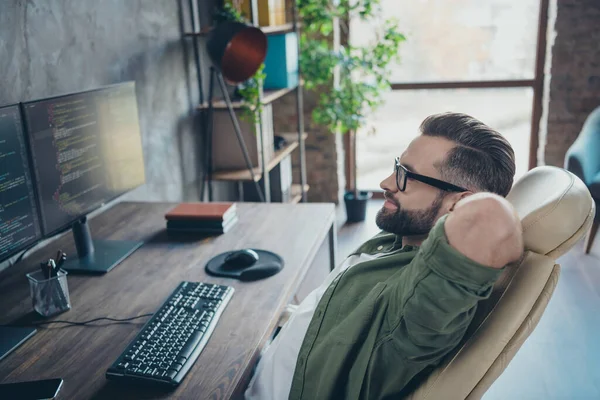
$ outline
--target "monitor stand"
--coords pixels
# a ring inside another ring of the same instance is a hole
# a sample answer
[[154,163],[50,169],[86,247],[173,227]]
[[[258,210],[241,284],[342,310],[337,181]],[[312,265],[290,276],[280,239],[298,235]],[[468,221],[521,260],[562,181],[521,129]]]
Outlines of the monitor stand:
[[92,240],[90,230],[85,217],[72,225],[72,230],[77,252],[78,258],[67,259],[61,268],[71,273],[78,274],[104,274],[112,269],[136,250],[143,245],[143,242],[135,241],[120,241],[98,240]]

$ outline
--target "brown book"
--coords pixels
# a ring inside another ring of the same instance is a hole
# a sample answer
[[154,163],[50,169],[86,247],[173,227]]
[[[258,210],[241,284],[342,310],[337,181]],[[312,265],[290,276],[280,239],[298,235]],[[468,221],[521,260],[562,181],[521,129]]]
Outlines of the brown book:
[[165,214],[166,220],[188,221],[192,220],[223,221],[230,219],[236,212],[236,207],[235,203],[227,202],[198,202],[196,203],[182,203],[177,206]]

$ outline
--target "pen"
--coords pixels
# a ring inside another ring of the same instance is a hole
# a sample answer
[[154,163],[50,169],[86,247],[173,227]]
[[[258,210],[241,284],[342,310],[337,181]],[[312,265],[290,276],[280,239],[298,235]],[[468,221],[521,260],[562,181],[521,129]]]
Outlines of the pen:
[[[49,281],[44,287],[46,291],[46,303],[45,307],[47,316],[50,313],[51,302],[53,295],[53,281]],[[53,276],[53,266],[54,260],[50,259],[46,262],[46,265],[48,273],[47,279],[51,279]]]
[[66,260],[66,253],[62,252],[60,258],[57,258],[57,273],[63,265]]
[[67,254],[62,252],[61,253],[60,258],[57,259],[57,268],[60,269],[67,260]]
[[50,277],[54,277],[58,276],[58,270],[55,261],[52,259],[49,260],[50,272]]
[[41,263],[40,264],[40,269],[44,277],[44,279],[49,279],[48,270],[48,264],[43,262]]

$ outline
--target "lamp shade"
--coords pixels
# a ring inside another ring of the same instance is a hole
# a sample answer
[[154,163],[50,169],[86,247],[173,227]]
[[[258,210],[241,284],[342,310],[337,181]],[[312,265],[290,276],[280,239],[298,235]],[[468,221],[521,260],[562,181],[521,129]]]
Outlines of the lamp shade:
[[207,42],[207,51],[213,63],[221,72],[225,80],[229,83],[234,85],[244,82],[256,73],[265,59],[267,51],[267,36],[258,28],[237,22],[231,22],[227,21],[219,24],[210,33]]

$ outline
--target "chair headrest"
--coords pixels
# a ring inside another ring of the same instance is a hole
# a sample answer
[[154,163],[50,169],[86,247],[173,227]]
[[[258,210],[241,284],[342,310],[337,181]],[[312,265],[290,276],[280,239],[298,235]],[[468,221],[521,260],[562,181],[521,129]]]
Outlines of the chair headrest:
[[589,230],[595,214],[595,204],[585,184],[576,176],[568,171],[561,168],[546,166],[541,166],[533,169],[516,182],[507,198],[515,208],[522,222],[525,249],[530,250],[543,255],[547,255],[555,259],[569,250]]

